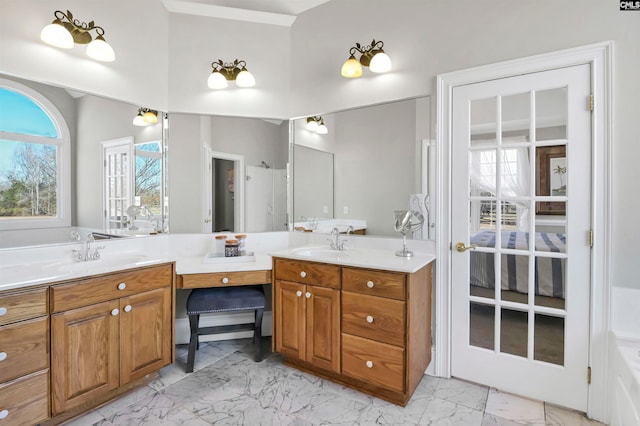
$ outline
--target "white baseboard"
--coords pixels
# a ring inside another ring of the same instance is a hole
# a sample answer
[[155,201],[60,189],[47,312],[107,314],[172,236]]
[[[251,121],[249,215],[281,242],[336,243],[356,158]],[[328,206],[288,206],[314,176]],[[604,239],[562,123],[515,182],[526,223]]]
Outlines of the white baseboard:
[[435,357],[435,349],[432,345],[431,350],[431,360],[424,374],[432,376],[436,376],[435,371],[435,361],[434,363]]
[[[200,318],[200,327],[205,327],[227,325],[249,323],[254,321],[254,316],[253,312],[240,312],[238,313],[225,313],[203,314]],[[188,317],[176,318],[175,324],[176,344],[188,344],[190,336],[190,329]],[[244,338],[253,338],[253,331],[238,332],[200,336],[200,342],[217,341]],[[262,330],[262,336],[272,336],[272,311],[265,311],[263,315]]]

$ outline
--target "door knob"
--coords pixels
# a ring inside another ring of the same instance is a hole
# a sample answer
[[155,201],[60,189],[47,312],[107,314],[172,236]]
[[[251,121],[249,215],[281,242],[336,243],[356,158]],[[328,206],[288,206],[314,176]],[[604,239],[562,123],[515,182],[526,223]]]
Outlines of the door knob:
[[458,242],[456,245],[456,250],[461,253],[467,251],[465,250],[474,249],[478,246],[473,244],[467,246],[462,242]]

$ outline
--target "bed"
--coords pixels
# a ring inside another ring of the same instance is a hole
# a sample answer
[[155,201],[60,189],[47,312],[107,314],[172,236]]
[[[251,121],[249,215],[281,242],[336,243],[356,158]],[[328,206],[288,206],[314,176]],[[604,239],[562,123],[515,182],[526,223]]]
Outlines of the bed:
[[[566,264],[565,259],[536,256],[535,265],[535,295],[564,299],[565,295],[564,277]],[[512,254],[502,254],[501,265],[501,289],[521,293],[528,293],[528,256],[524,256]],[[493,289],[495,281],[495,271],[494,254],[471,250],[470,255],[470,284],[473,286]],[[566,238],[564,233],[535,233],[535,250],[541,252],[555,252],[562,253],[566,252]],[[502,247],[510,249],[529,250],[529,232],[501,231]],[[481,247],[495,247],[496,236],[494,231],[482,231],[471,238],[471,244]]]

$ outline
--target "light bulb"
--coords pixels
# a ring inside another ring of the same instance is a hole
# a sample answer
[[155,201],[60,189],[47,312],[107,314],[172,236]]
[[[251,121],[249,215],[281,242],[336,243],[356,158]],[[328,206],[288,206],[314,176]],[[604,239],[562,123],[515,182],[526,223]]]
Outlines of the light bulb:
[[313,118],[310,118],[309,121],[307,121],[306,129],[310,131],[317,131],[318,127],[319,126],[317,121]]
[[50,45],[61,48],[70,49],[74,47],[74,41],[72,36],[70,32],[61,24],[59,20],[57,20],[52,23],[44,27],[41,32],[41,40]]
[[228,83],[225,77],[218,71],[213,71],[209,77],[208,80],[208,87],[212,89],[223,89],[227,87]]
[[341,71],[341,76],[349,78],[356,78],[362,76],[362,67],[359,61],[356,60],[354,56],[350,56],[350,57],[343,65]]
[[242,87],[251,87],[255,86],[255,79],[253,75],[248,71],[244,69],[237,75],[236,80],[236,82],[237,86]]
[[158,120],[157,116],[154,112],[148,111],[142,115],[144,122],[150,124],[154,124],[158,122]]
[[107,62],[111,62],[115,60],[115,53],[112,47],[99,35],[95,40],[91,41],[87,46],[87,55],[93,59],[100,61]]
[[141,113],[140,113],[134,117],[133,121],[133,125],[138,126],[146,126],[150,124],[146,122],[145,121]]
[[386,55],[382,50],[375,54],[371,60],[369,67],[372,72],[377,73],[384,73],[390,71],[392,66],[391,61],[388,55]]
[[321,122],[318,126],[316,132],[321,135],[328,134],[328,129],[324,122]]

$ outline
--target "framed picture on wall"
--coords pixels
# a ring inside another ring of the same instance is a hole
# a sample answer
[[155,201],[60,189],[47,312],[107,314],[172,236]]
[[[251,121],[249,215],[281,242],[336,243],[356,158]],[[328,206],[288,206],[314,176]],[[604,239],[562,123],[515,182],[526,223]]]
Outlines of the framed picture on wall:
[[[542,147],[536,148],[536,195],[541,196],[566,196],[566,181],[567,173],[566,146],[561,145],[556,146]],[[566,215],[566,202],[536,202],[536,214],[541,215]]]

